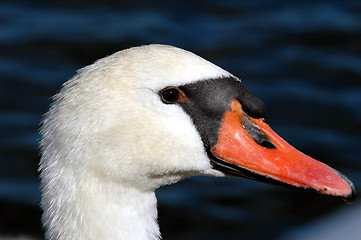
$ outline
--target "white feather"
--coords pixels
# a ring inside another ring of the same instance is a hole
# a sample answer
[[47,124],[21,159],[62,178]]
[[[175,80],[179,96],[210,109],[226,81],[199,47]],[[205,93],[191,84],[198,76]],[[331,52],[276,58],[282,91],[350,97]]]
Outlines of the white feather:
[[43,198],[41,204],[44,211],[43,222],[46,229],[46,238],[51,240],[120,239],[144,240],[160,238],[157,220],[156,199],[154,190],[162,185],[174,183],[184,178],[196,175],[207,175],[222,176],[222,173],[212,169],[199,135],[189,116],[179,106],[163,104],[157,92],[167,86],[173,86],[220,77],[230,76],[230,74],[211,63],[191,53],[174,47],[161,45],[149,45],[120,51],[78,71],[77,75],[67,82],[56,96],[50,110],[45,116],[41,129],[42,139],[41,143],[42,155],[40,166]]

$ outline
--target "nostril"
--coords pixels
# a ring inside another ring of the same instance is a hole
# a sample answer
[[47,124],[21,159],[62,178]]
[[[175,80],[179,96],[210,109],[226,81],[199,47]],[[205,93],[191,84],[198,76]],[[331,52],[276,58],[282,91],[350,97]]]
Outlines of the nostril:
[[249,134],[257,144],[266,148],[273,149],[275,149],[276,148],[274,144],[271,141],[262,131],[257,128],[258,127],[247,118],[249,117],[246,117],[242,119],[242,125],[243,127]]
[[262,141],[260,143],[255,140],[258,144],[262,146],[267,148],[274,149],[276,148],[270,141],[269,139],[262,139]]

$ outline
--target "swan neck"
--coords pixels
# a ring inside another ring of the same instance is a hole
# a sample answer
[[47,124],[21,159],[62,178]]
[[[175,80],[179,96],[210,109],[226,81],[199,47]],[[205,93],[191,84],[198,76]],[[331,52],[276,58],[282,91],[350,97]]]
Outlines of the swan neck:
[[46,228],[46,238],[50,240],[65,240],[76,239],[80,240],[91,239],[109,239],[158,240],[160,235],[157,220],[156,198],[154,191],[144,191],[109,181],[100,180],[99,178],[90,178],[72,182],[73,184],[57,182],[58,188],[51,187],[52,191],[49,191],[49,185],[43,187],[43,195],[42,206],[44,211],[43,218],[43,222]]

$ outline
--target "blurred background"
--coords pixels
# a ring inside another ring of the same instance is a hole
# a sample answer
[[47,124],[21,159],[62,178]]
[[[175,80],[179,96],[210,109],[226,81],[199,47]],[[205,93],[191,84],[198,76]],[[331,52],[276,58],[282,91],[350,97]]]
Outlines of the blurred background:
[[[43,114],[47,111],[51,96],[57,92],[65,81],[75,74],[76,70],[105,56],[128,47],[152,43],[169,44],[189,50],[222,67],[240,78],[251,91],[265,102],[267,109],[267,121],[283,138],[302,151],[344,173],[353,181],[358,190],[361,185],[361,1],[302,1],[266,0],[244,1],[236,0],[192,1],[86,1],[82,0],[64,1],[33,1],[9,0],[0,2],[0,237],[28,237],[32,239],[44,239],[40,221],[41,212],[39,208],[40,195],[37,168],[39,158],[37,130]],[[351,206],[337,199],[279,188],[243,179],[230,178],[226,179],[197,177],[157,190],[159,209],[159,221],[164,239],[312,239],[331,239],[339,234],[344,237],[336,239],[360,239],[361,231],[355,222],[361,224],[361,209],[358,201]],[[325,233],[334,231],[331,237]]]

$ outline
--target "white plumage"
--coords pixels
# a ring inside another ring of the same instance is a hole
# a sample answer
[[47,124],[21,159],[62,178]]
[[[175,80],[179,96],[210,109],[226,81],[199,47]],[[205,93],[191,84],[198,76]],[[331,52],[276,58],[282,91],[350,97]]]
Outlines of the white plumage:
[[43,196],[41,204],[44,211],[43,222],[47,230],[46,235],[47,239],[75,240],[92,239],[130,239],[135,240],[158,239],[160,235],[157,220],[155,189],[163,185],[176,182],[186,177],[197,175],[206,175],[223,176],[221,172],[212,169],[200,138],[190,118],[179,106],[162,104],[157,91],[167,86],[178,85],[230,75],[230,74],[211,63],[191,53],[174,47],[161,45],[149,45],[121,51],[100,60],[78,71],[77,75],[67,82],[56,96],[50,110],[45,116],[41,130],[43,137],[41,142],[42,154],[40,166]]

